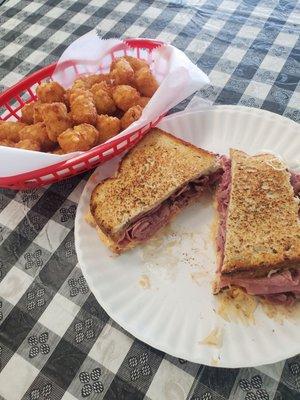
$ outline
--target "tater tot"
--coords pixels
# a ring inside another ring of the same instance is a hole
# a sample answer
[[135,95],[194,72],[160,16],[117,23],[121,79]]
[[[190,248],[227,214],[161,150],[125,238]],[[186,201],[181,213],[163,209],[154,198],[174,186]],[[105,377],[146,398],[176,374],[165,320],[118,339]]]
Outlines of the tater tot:
[[69,104],[77,97],[82,94],[85,94],[87,90],[87,86],[83,79],[79,78],[77,78],[73,83],[71,88],[66,90],[65,95],[65,99],[67,98]]
[[13,142],[18,142],[20,139],[20,132],[23,128],[27,126],[26,124],[20,122],[6,121],[0,121],[0,140],[2,140],[6,139]]
[[127,84],[129,85],[134,83],[134,71],[129,62],[124,59],[125,58],[121,58],[117,60],[116,61],[116,62],[112,64],[111,69],[110,76],[115,85],[120,85]]
[[78,79],[74,80],[73,85],[72,83],[71,91],[75,89],[82,89],[86,90],[87,89],[87,85],[86,84],[82,78],[76,78]]
[[14,146],[17,148],[28,150],[39,151],[41,150],[41,147],[39,143],[29,139],[25,139],[20,141]]
[[98,89],[97,86],[98,84],[93,86],[93,91],[91,90],[93,94],[93,97],[97,111],[98,114],[107,114],[111,115],[115,113],[116,109],[116,106],[111,94],[107,91],[103,89]]
[[34,103],[33,110],[33,118],[34,124],[39,122],[43,122],[43,118],[42,113],[41,111],[44,105],[44,104],[39,101],[38,101]]
[[81,95],[86,96],[87,93],[89,93],[87,89],[79,88],[73,88],[70,90],[69,97],[70,106],[71,108],[71,103],[78,97]]
[[71,91],[70,100],[70,106],[71,110],[70,115],[75,124],[82,124],[84,123],[94,125],[96,122],[97,116],[97,112],[95,104],[92,93],[87,90],[79,89]]
[[110,78],[109,74],[90,74],[92,75],[82,76],[79,78],[84,82],[87,89],[91,88],[93,85],[102,82],[107,82],[111,79]]
[[148,68],[149,66],[147,62],[145,60],[137,58],[130,56],[124,56],[124,59],[129,62],[129,63],[135,72],[140,69],[146,67]]
[[45,151],[47,151],[51,150],[54,146],[54,142],[49,139],[45,123],[41,122],[40,122],[33,125],[29,125],[23,128],[20,132],[20,140],[24,141],[25,140],[30,140],[31,142],[38,143],[40,147],[40,150]]
[[14,147],[15,145],[15,143],[6,139],[2,139],[4,140],[0,140],[0,146],[10,147]]
[[102,81],[102,82],[94,84],[90,89],[90,90],[93,94],[99,90],[103,90],[110,94],[112,94],[114,87],[109,83],[105,81]]
[[69,111],[70,109],[71,101],[73,100],[81,94],[85,94],[87,89],[86,88],[85,84],[82,80],[78,79],[76,80],[75,80],[71,88],[66,90],[64,97],[64,101]]
[[137,103],[140,97],[140,95],[136,89],[130,86],[126,85],[119,85],[114,89],[113,94],[113,98],[117,107],[124,111],[126,111],[131,107]]
[[64,98],[65,90],[61,85],[56,82],[44,82],[46,83],[42,83],[37,87],[36,91],[38,99],[43,103],[62,102],[64,101]]
[[138,70],[135,74],[135,80],[136,86],[139,91],[143,96],[152,97],[158,87],[158,84],[150,69],[145,67]]
[[85,151],[90,149],[96,145],[98,141],[98,130],[93,126],[85,123],[75,126],[71,129],[67,129],[65,132],[61,133],[58,137],[58,142],[62,150],[66,153],[77,151]]
[[136,105],[138,105],[142,107],[143,108],[147,105],[150,100],[150,97],[140,97],[136,103]]
[[107,115],[98,115],[97,120],[96,127],[99,133],[99,143],[102,143],[106,141],[120,132],[121,128],[121,124],[119,119],[115,117]]
[[33,102],[32,102],[24,105],[21,110],[21,121],[28,124],[33,124],[34,122],[34,107],[35,103]]
[[63,103],[49,103],[44,105],[41,111],[46,128],[49,139],[53,142],[56,142],[59,134],[72,127],[72,123],[71,119],[68,115],[66,105]]
[[122,129],[125,129],[134,122],[139,119],[142,114],[143,109],[142,108],[141,106],[137,105],[136,105],[127,110],[121,119],[121,125]]

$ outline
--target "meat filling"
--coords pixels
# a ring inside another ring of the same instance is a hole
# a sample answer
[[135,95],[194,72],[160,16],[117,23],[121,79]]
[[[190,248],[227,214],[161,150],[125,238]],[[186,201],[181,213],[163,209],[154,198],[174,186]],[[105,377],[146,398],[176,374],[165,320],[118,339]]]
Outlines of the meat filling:
[[269,276],[260,278],[244,278],[221,276],[221,287],[227,287],[232,285],[244,288],[248,294],[260,296],[274,303],[286,304],[290,304],[295,301],[296,298],[300,298],[300,270],[286,270],[279,273],[275,273]]
[[[288,270],[276,273],[267,277],[259,278],[244,278],[224,276],[220,276],[220,289],[225,288],[232,285],[244,288],[248,294],[260,296],[274,303],[290,305],[298,298],[300,298],[300,270]],[[231,164],[229,159],[224,162],[224,173],[217,192],[217,197],[219,217],[219,229],[217,239],[217,249],[220,255],[219,273],[223,263],[224,257],[224,252],[226,237],[226,226],[227,212],[229,203],[231,186]],[[300,175],[291,171],[291,183],[294,189],[295,196],[300,196]]]
[[189,204],[191,199],[209,189],[213,188],[220,179],[224,170],[219,169],[209,176],[202,176],[193,181],[190,182],[185,185],[154,209],[143,215],[136,221],[132,225],[128,227],[118,242],[118,244],[125,245],[134,240],[141,241],[141,242],[149,239],[154,233],[167,224],[170,219],[178,210],[183,208]]
[[291,183],[294,189],[294,192],[296,196],[299,196],[300,192],[300,173],[291,172]]

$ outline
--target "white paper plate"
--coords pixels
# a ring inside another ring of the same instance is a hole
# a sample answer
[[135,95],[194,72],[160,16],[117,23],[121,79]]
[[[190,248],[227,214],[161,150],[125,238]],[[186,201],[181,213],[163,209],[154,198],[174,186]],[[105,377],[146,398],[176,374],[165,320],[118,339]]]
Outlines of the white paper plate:
[[[96,231],[85,222],[84,217],[88,209],[90,194],[96,183],[111,173],[113,168],[118,164],[116,159],[96,170],[85,187],[78,206],[75,224],[75,237],[78,259],[85,277],[93,293],[101,305],[116,322],[139,339],[160,350],[189,361],[222,367],[246,367],[270,363],[292,356],[300,352],[299,328],[300,324],[300,314],[285,319],[283,323],[268,317],[259,306],[255,312],[255,324],[246,325],[238,320],[227,322],[216,312],[219,305],[219,298],[212,295],[211,284],[216,266],[214,248],[211,230],[214,215],[211,199],[204,198],[202,202],[184,211],[166,232],[165,236],[160,235],[163,249],[156,243],[152,249],[147,245],[118,257],[113,256],[98,239]],[[299,127],[296,123],[277,115],[261,110],[235,106],[218,106],[199,111],[193,111],[170,116],[160,123],[160,127],[206,149],[221,153],[227,153],[230,147],[242,149],[252,154],[267,149],[283,156],[289,163],[294,165],[300,157],[300,140]],[[222,340],[215,346],[201,343],[214,329],[218,329]]]

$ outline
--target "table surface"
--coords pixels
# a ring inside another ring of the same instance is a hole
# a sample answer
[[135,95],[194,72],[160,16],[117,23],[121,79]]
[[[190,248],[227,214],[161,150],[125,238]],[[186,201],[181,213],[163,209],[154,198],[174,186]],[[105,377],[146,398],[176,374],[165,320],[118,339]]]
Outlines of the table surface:
[[[111,319],[96,301],[88,287],[78,264],[74,247],[74,218],[79,197],[87,178],[87,174],[41,189],[19,192],[0,190],[0,398],[5,400],[36,399],[138,399],[247,400],[283,400],[300,399],[300,356],[273,365],[243,369],[219,369],[191,363],[165,354],[142,343],[126,332]],[[196,94],[215,103],[237,104],[267,109],[295,120],[300,121],[299,68],[299,9],[296,1],[246,0],[242,1],[218,0],[195,1],[174,0],[169,2],[144,0],[140,2],[87,0],[42,0],[30,1],[8,0],[0,5],[0,90],[7,88],[29,73],[58,59],[65,48],[77,38],[95,27],[99,29],[104,38],[141,36],[155,38],[171,43],[181,49],[208,74],[213,84]],[[191,99],[187,99],[177,109],[184,109]]]

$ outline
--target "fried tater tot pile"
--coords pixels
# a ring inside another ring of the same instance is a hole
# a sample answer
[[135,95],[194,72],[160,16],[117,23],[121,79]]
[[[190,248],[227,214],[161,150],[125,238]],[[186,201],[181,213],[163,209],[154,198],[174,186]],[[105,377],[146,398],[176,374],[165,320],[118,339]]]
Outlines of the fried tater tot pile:
[[143,110],[147,105],[150,99],[158,88],[158,84],[146,60],[139,59],[131,56],[125,56],[113,60],[108,73],[81,75],[75,80],[70,88],[65,89],[57,82],[53,81],[41,83],[36,90],[37,100],[25,104],[21,110],[20,122],[6,121],[0,121],[0,146],[5,146],[36,151],[49,152],[58,155],[76,151],[86,151],[97,145],[105,142],[119,133],[141,117]]

